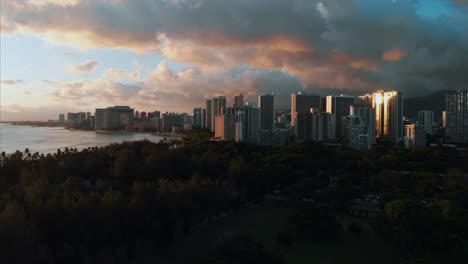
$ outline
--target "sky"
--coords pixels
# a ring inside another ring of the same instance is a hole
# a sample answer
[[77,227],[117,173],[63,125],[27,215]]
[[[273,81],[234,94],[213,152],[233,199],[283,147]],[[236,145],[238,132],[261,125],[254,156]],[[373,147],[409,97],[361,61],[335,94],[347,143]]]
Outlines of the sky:
[[275,93],[277,107],[289,108],[291,93],[301,91],[330,95],[338,94],[361,95],[381,88],[400,90],[405,97],[421,96],[445,89],[468,89],[468,0],[206,0],[1,0],[0,71],[0,120],[37,120],[58,119],[58,114],[77,111],[94,112],[95,108],[116,105],[128,105],[140,111],[192,112],[194,107],[203,107],[208,98],[219,95],[227,96],[229,104],[235,94],[243,93],[252,104],[259,93]]

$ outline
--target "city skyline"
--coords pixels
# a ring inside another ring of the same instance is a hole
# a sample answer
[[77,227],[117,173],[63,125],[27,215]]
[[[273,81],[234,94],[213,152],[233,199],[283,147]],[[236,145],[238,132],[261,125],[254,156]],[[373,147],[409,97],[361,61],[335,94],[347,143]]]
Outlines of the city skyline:
[[144,1],[104,0],[100,1],[78,0],[68,1],[46,0],[13,0],[1,2],[1,120],[44,120],[56,118],[56,113],[76,112],[113,105],[131,105],[146,112],[156,108],[171,112],[191,112],[194,107],[203,105],[210,96],[224,95],[230,100],[236,95],[243,94],[246,101],[254,102],[259,93],[275,93],[275,103],[280,108],[288,104],[290,94],[300,91],[329,95],[349,94],[354,96],[371,92],[380,87],[389,90],[401,90],[408,98],[447,89],[455,90],[466,89],[467,77],[461,70],[467,59],[467,5],[462,1],[437,1],[431,0],[409,1],[360,1],[356,0],[308,1],[252,1],[247,4],[240,0],[230,1]]

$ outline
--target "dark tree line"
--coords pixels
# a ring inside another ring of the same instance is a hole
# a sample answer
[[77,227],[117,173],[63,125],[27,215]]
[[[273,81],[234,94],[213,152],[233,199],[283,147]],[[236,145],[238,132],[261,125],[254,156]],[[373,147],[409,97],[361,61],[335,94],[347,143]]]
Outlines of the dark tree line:
[[[328,149],[312,142],[293,144],[277,149],[271,149],[248,143],[222,142],[208,142],[206,132],[195,131],[181,140],[153,143],[146,141],[130,142],[83,150],[69,149],[46,155],[26,151],[8,154],[2,153],[0,159],[0,263],[84,263],[103,262],[110,259],[117,263],[140,262],[151,258],[151,250],[169,243],[177,236],[188,234],[197,225],[203,222],[211,222],[212,218],[224,212],[235,212],[247,202],[260,201],[265,194],[273,191],[277,185],[284,186],[305,179],[314,189],[323,188],[328,184],[328,175],[339,175],[338,186],[329,198],[343,204],[355,193],[371,191],[387,191],[399,188],[393,200],[406,199],[401,202],[395,201],[385,206],[385,218],[382,222],[382,234],[394,233],[391,241],[409,243],[418,236],[407,238],[406,228],[418,231],[425,230],[413,225],[414,219],[428,219],[427,225],[440,224],[452,224],[458,228],[437,230],[443,235],[459,236],[448,242],[460,245],[465,238],[463,220],[468,207],[467,186],[467,160],[466,153],[429,149],[407,151],[396,148],[375,149],[367,152]],[[382,177],[398,168],[406,168],[410,162],[422,162],[424,167],[411,171],[411,176]],[[424,239],[413,251],[421,252],[434,246]],[[420,199],[427,199],[428,205],[419,205]],[[307,214],[296,219],[300,224]],[[410,205],[420,209],[407,211]],[[386,232],[392,228],[398,231]]]

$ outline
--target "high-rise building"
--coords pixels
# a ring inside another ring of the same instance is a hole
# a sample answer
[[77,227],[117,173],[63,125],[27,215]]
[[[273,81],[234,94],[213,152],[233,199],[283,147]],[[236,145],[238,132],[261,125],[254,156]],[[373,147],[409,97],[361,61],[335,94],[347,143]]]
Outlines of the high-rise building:
[[442,127],[445,128],[446,128],[447,124],[447,111],[443,111],[442,114]]
[[405,135],[404,139],[405,147],[408,148],[416,146],[426,146],[426,134],[425,127],[422,125],[410,124],[412,125],[406,125],[405,128]]
[[211,118],[211,124],[212,128],[211,131],[214,132],[216,125],[216,123],[215,116],[222,113],[222,109],[226,107],[226,97],[224,96],[217,96],[219,97],[215,97],[212,99]]
[[237,121],[235,125],[235,140],[236,142],[240,142],[245,141],[245,134],[244,127],[246,123],[245,113],[243,110],[239,110],[237,113]]
[[217,119],[223,124],[216,124],[215,132],[215,136],[223,140],[231,140],[242,141],[257,142],[257,131],[259,130],[260,120],[260,113],[259,108],[254,108],[254,107],[246,105],[242,107],[233,107],[223,108],[222,114],[217,115]]
[[260,127],[260,109],[249,105],[244,105],[246,106],[240,107],[226,108],[223,112],[237,115],[236,124],[236,132],[239,133],[235,136],[241,141],[257,142],[257,133]]
[[312,113],[306,113],[294,112],[293,119],[295,124],[294,127],[294,133],[296,137],[297,140],[309,140],[311,139],[312,127]]
[[345,133],[343,125],[342,118],[349,116],[350,112],[350,108],[354,103],[354,97],[341,95],[339,96],[326,96],[326,112],[335,114],[336,122],[336,138],[343,137]]
[[167,112],[162,114],[161,123],[161,130],[167,132],[172,132],[175,130],[183,128],[183,126],[184,116],[180,114],[176,113],[169,113]]
[[161,112],[159,111],[154,111],[154,118],[161,118]]
[[468,143],[468,90],[459,90],[455,92],[451,92],[446,95],[446,131],[445,129],[446,137],[446,142],[453,143]]
[[146,118],[147,117],[147,113],[143,111],[140,113],[140,118]]
[[246,105],[236,110],[239,116],[238,121],[241,125],[242,133],[242,141],[255,142],[257,141],[257,133],[260,127],[260,109],[249,105]]
[[100,109],[96,109],[95,116],[95,129],[100,130],[110,130],[123,129],[127,126],[133,126],[134,122],[134,110],[128,106],[116,106]]
[[346,132],[345,136],[347,140],[348,145],[352,148],[358,150],[367,150],[372,148],[372,146],[375,142],[375,110],[372,108],[359,108],[351,107],[350,116],[345,118],[345,124]]
[[[362,119],[356,116],[351,115],[349,116],[344,118],[345,124],[346,132],[345,136],[347,140],[348,146],[352,148],[352,149],[359,150],[370,149],[371,145],[368,140],[364,140],[365,138],[361,135],[365,135],[366,129],[365,130],[365,125],[362,121]],[[366,143],[364,144],[361,143]]]
[[135,120],[136,119],[140,118],[140,114],[139,111],[135,111],[134,116]]
[[258,103],[260,110],[260,129],[271,130],[274,128],[274,95],[272,94],[261,94],[258,98]]
[[84,112],[79,112],[78,115],[78,119],[81,121],[86,119],[86,113]]
[[294,117],[296,112],[300,114],[306,114],[310,113],[310,109],[313,108],[315,112],[322,108],[321,107],[321,99],[320,95],[314,94],[308,94],[300,92],[296,93],[298,94],[292,94],[291,97],[291,124],[292,126],[296,126],[296,121]]
[[375,109],[371,108],[367,108],[355,107],[352,106],[350,111],[350,115],[355,116],[360,118],[360,122],[365,126],[365,130],[364,133],[368,136],[370,145],[375,144],[375,128],[376,130],[375,121],[376,121],[375,114]]
[[236,107],[242,107],[244,104],[244,99],[243,94],[239,94],[241,95],[234,96],[234,102],[233,106]]
[[311,115],[311,133],[310,138],[315,141],[331,141],[335,140],[336,125],[336,121],[335,114],[331,113],[324,113],[312,112]]
[[314,94],[307,94],[300,92],[296,94],[291,94],[291,126],[293,126],[294,132],[297,139],[302,140],[306,140],[310,139],[311,135],[311,124],[312,120],[311,109],[314,111],[318,111],[321,107],[321,99],[320,95]]
[[92,117],[91,112],[87,112],[86,115],[86,119],[90,119]]
[[376,130],[376,136],[380,139],[388,139],[392,140],[396,142],[400,142],[403,138],[403,98],[401,92],[397,91],[387,91],[379,90],[373,94],[373,107],[375,110],[376,122],[375,120]]
[[193,127],[200,128],[205,128],[206,126],[205,117],[206,119],[206,110],[201,108],[196,108],[194,109],[193,120]]
[[362,96],[359,96],[355,105],[358,108],[372,108],[373,104],[372,105],[373,100],[373,96],[370,94],[366,94]]
[[60,123],[64,123],[65,121],[65,115],[63,114],[59,114],[59,121]]
[[432,129],[434,121],[434,112],[432,111],[419,111],[418,114],[418,124],[424,126],[424,129],[427,134],[431,135],[433,134]]
[[226,141],[232,141],[236,140],[236,127],[237,115],[236,113],[232,113],[229,111],[224,112],[226,113],[217,114],[215,118],[216,118],[215,125],[216,125],[215,130],[215,137],[221,140]]
[[213,131],[212,120],[211,121],[212,109],[212,100],[207,100],[206,105],[206,118],[205,116],[206,124],[206,128],[210,130],[211,131]]

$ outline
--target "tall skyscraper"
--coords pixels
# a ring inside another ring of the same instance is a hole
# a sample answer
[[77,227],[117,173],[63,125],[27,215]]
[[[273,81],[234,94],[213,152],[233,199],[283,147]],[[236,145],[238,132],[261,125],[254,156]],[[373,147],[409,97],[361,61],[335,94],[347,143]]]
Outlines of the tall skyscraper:
[[242,130],[238,130],[238,133],[235,138],[239,138],[239,141],[243,141],[256,142],[257,140],[257,133],[260,127],[260,109],[249,105],[244,105],[246,106],[240,107],[226,108],[224,112],[229,113],[233,113],[237,115],[236,123],[237,123],[235,127]]
[[176,128],[182,128],[184,124],[184,115],[176,113],[169,113],[167,112],[162,114],[161,123],[161,127],[159,128],[163,131],[168,132],[173,132],[175,127]]
[[351,148],[358,150],[364,150],[371,149],[373,144],[375,143],[375,110],[372,108],[359,108],[351,107],[350,116],[346,117],[346,138],[348,143]]
[[225,112],[226,113],[217,114],[215,118],[216,119],[215,124],[215,137],[221,139],[219,140],[228,141],[234,141],[236,138],[236,124],[237,116],[235,113]]
[[315,112],[321,109],[321,99],[320,95],[314,94],[307,94],[300,92],[296,94],[291,94],[291,124],[294,128],[294,133],[297,139],[309,139],[311,132],[311,109],[314,109]]
[[406,125],[405,128],[405,135],[404,139],[405,147],[408,148],[416,146],[426,146],[426,134],[425,127],[422,125],[410,124],[412,125]]
[[451,92],[446,95],[446,131],[445,129],[446,137],[446,141],[453,143],[468,143],[468,90],[460,90],[455,92]]
[[365,94],[367,95],[359,96],[355,105],[358,108],[372,108],[373,96],[370,94]]
[[59,114],[59,121],[60,123],[64,123],[65,121],[65,115],[63,114]]
[[245,134],[244,127],[246,123],[245,114],[246,113],[242,110],[239,110],[237,113],[237,121],[235,125],[235,140],[236,142],[240,142],[245,141]]
[[206,105],[206,118],[205,116],[206,122],[206,128],[207,128],[211,131],[213,131],[212,118],[211,120],[212,110],[212,100],[207,100]]
[[112,107],[109,107],[101,109],[96,109],[95,116],[95,129],[100,130],[108,130],[123,129],[127,126],[132,126],[134,123],[134,110],[128,106],[116,106]]
[[205,128],[206,126],[205,117],[206,119],[206,110],[201,108],[196,108],[194,109],[193,118],[193,126],[197,128]]
[[447,111],[443,111],[442,114],[442,127],[445,128],[446,128],[447,124]]
[[375,132],[376,128],[375,123],[376,119],[375,114],[375,109],[371,108],[367,108],[355,107],[352,106],[350,111],[350,115],[355,116],[361,119],[360,122],[362,122],[365,127],[365,131],[364,133],[369,137],[370,145],[375,144]]
[[336,124],[336,119],[334,113],[321,113],[315,112],[311,114],[311,134],[310,138],[315,141],[330,141],[335,140]]
[[271,130],[274,128],[274,95],[272,94],[260,94],[258,98],[258,103],[260,110],[260,129]]
[[387,91],[379,90],[373,94],[373,108],[375,109],[376,121],[375,123],[376,127],[376,137],[383,139],[390,139],[396,142],[400,142],[403,138],[403,100],[402,93],[398,91]]
[[426,134],[432,135],[432,128],[434,120],[434,112],[432,111],[419,111],[418,114],[418,124],[424,126],[424,131],[425,129]]
[[135,111],[134,116],[134,118],[138,119],[139,117],[140,119],[140,115],[139,111]]
[[366,125],[363,121],[363,119],[357,116],[350,115],[350,116],[344,118],[345,122],[346,134],[345,136],[347,140],[348,146],[356,150],[366,150],[372,148],[372,142],[370,138],[367,133]]
[[294,112],[293,116],[294,124],[295,122],[294,129],[294,133],[296,137],[297,140],[309,140],[311,139],[312,129],[312,113],[306,113]]
[[236,107],[242,107],[244,104],[244,98],[243,94],[239,94],[241,95],[234,96],[234,102],[233,106]]
[[219,97],[215,97],[212,99],[211,118],[211,127],[212,127],[211,131],[214,132],[216,125],[216,121],[215,116],[222,113],[222,109],[226,107],[226,97],[224,96],[217,96]]
[[339,96],[326,96],[326,112],[335,114],[336,120],[336,138],[343,137],[345,134],[343,124],[343,117],[346,117],[350,115],[350,108],[354,103],[354,97],[341,95]]
[[220,124],[216,123],[215,136],[220,138],[222,140],[231,140],[242,141],[257,142],[257,133],[259,129],[260,121],[260,113],[259,108],[255,108],[251,106],[244,106],[242,107],[231,107],[223,108],[222,113],[217,115],[217,120],[216,122],[220,121]]
[[[310,109],[312,108],[316,111],[321,108],[321,99],[320,95],[314,94],[308,94],[300,92],[296,93],[298,94],[292,94],[291,97],[291,116],[294,117],[294,112],[301,113],[310,113]],[[293,117],[290,124],[295,127],[296,122]]]
[[78,113],[79,115],[79,120],[81,121],[87,119],[87,113],[85,112],[80,112]]
[[153,112],[155,113],[155,118],[161,118],[161,113],[162,112],[158,111]]

